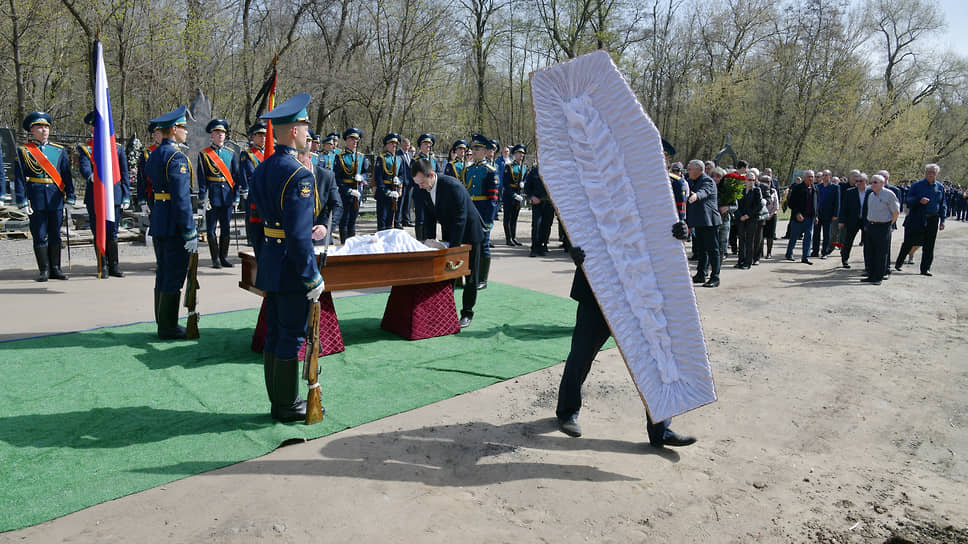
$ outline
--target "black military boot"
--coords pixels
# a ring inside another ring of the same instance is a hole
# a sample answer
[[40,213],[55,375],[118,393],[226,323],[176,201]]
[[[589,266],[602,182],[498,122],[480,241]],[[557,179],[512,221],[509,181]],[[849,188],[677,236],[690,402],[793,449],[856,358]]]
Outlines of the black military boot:
[[415,237],[417,240],[421,241],[425,239],[423,231],[423,224],[414,225]]
[[220,234],[219,243],[219,260],[222,266],[228,268],[235,267],[232,263],[228,261],[228,254],[230,247],[230,232],[224,232]]
[[480,270],[479,277],[478,290],[482,290],[487,288],[487,281],[491,262],[491,258],[487,257],[481,256],[480,261]]
[[160,323],[159,316],[160,291],[156,288],[154,291],[153,307],[154,309],[154,316],[156,323]]
[[208,243],[211,257],[213,264],[213,268],[218,269],[222,267],[221,263],[219,259],[219,252],[218,243],[214,236],[210,236],[208,239]]
[[271,404],[273,402],[274,397],[273,384],[273,379],[275,363],[275,355],[266,350],[263,354],[264,356],[264,376],[267,394]]
[[106,260],[107,274],[118,278],[125,277],[119,267],[118,244],[116,240],[106,242]]
[[503,224],[504,232],[506,240],[506,246],[515,246],[510,230],[510,225],[505,221]]
[[158,337],[164,340],[181,339],[185,339],[185,328],[178,324],[178,315],[181,291],[174,292],[159,292],[159,302],[157,326]]
[[96,268],[95,273],[98,274],[101,279],[108,279],[108,274],[107,259],[106,255],[101,255],[95,245],[94,249],[96,261],[100,266],[96,264]]
[[61,259],[61,247],[56,244],[48,244],[47,248],[48,252],[50,272],[49,276],[54,279],[63,280],[67,280],[68,276],[62,272],[60,265]]
[[273,418],[281,422],[288,422],[305,420],[307,408],[307,402],[298,396],[299,384],[299,362],[297,358],[287,359],[274,358],[272,385],[273,392],[271,414]]
[[46,246],[34,246],[34,251],[39,271],[39,275],[34,280],[38,282],[47,282],[49,274],[49,258],[48,251]]
[[341,244],[345,244],[347,238],[346,234],[346,230],[343,228],[339,228],[339,237]]

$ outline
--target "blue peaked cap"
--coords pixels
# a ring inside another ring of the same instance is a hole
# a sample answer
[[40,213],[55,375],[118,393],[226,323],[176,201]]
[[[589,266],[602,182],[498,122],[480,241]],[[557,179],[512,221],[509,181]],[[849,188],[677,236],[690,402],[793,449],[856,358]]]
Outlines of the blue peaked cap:
[[48,113],[40,111],[36,111],[27,115],[22,125],[25,131],[30,131],[31,126],[38,124],[50,125],[52,120],[51,116]]
[[309,121],[308,113],[306,109],[311,99],[309,93],[300,93],[290,98],[270,111],[260,116],[261,119],[271,120],[273,123],[283,125]]
[[184,125],[187,123],[186,118],[187,107],[183,105],[168,113],[150,120],[150,122],[155,124],[157,129],[164,129],[179,125]]

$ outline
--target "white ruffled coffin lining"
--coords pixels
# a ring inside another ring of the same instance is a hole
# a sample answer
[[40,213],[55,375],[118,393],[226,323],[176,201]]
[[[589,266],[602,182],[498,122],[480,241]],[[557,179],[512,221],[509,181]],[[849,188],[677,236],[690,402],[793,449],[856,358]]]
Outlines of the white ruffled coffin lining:
[[656,422],[716,400],[696,302],[683,245],[671,236],[671,225],[677,220],[657,129],[650,121],[606,52],[597,52],[535,73],[531,81],[537,128],[539,161],[542,175],[573,244],[586,250],[584,269],[636,385]]

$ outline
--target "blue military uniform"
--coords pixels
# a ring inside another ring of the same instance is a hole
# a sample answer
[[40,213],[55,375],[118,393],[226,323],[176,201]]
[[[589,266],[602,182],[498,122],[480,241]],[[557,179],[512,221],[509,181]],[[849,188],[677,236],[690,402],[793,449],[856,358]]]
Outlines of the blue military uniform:
[[[497,173],[491,161],[485,159],[480,161],[466,164],[462,170],[460,179],[470,194],[473,202],[484,222],[485,231],[482,246],[479,289],[486,289],[491,259],[489,247],[490,243],[490,233],[499,207],[498,198]],[[480,134],[473,134],[472,147],[490,147],[493,143]]]
[[[503,222],[507,246],[519,246],[524,245],[516,240],[516,234],[517,222],[523,199],[522,192],[528,169],[521,158],[521,162],[515,160],[505,165],[503,179],[504,186],[502,195],[504,210]],[[526,146],[519,144],[512,149],[512,156],[518,153],[527,154]]]
[[[106,278],[110,276],[120,277],[124,276],[119,267],[118,248],[117,241],[118,223],[122,216],[121,208],[127,208],[130,203],[130,195],[129,174],[126,156],[121,144],[115,144],[117,157],[121,179],[114,182],[113,191],[114,215],[116,221],[106,221],[105,235],[106,243],[102,264],[101,277]],[[89,214],[89,221],[91,232],[96,235],[97,218],[94,197],[94,187],[93,182],[95,165],[93,161],[93,139],[84,144],[78,144],[79,158],[79,169],[82,176],[86,180],[86,186],[84,202]],[[84,118],[84,122],[90,126],[94,126],[96,112],[92,111]]]
[[[422,151],[417,151],[408,170],[408,174],[410,178],[410,182],[413,186],[414,220],[415,236],[418,240],[431,239],[436,239],[436,226],[433,227],[433,232],[426,228],[425,215],[425,199],[422,195],[426,192],[417,185],[412,176],[413,166],[413,161],[420,159],[425,159],[431,162],[434,172],[439,175],[443,173],[443,165],[434,157],[432,152],[426,155]],[[435,145],[435,138],[432,134],[424,133],[419,136],[417,140],[417,146],[418,150],[424,141],[430,142],[431,148]]]
[[[444,166],[444,174],[460,179],[464,166],[464,160],[451,160]],[[459,139],[453,143],[451,150],[452,154],[456,149],[467,149],[468,145],[465,140]]]
[[[234,265],[227,259],[230,246],[231,216],[234,209],[239,203],[242,177],[239,173],[238,155],[229,147],[213,145],[199,152],[197,178],[199,191],[198,195],[205,208],[207,239],[214,268],[229,267]],[[230,127],[226,120],[217,118],[208,123],[206,130],[209,134],[215,131],[228,132]],[[220,227],[220,235],[216,240],[216,226]]]
[[[333,169],[336,179],[339,192],[343,201],[343,213],[340,223],[340,239],[344,242],[355,234],[356,225],[365,177],[370,172],[370,166],[365,156],[357,151],[344,150],[336,156]],[[351,128],[345,131],[343,135],[344,140],[351,138],[360,139],[362,133],[359,129]]]
[[[242,153],[239,165],[240,181],[246,188],[251,187],[254,171],[265,160],[264,148],[253,144],[249,149]],[[253,248],[257,258],[262,247],[264,239],[262,223],[254,204],[246,197],[245,207],[246,217],[246,230],[249,243]],[[267,130],[266,122],[258,121],[250,127],[249,132],[250,138],[256,134],[265,134]]]
[[[399,227],[396,210],[401,195],[403,180],[403,159],[394,152],[387,150],[376,159],[376,165],[374,169],[374,185],[373,189],[377,206],[377,230],[386,230],[392,228]],[[400,140],[399,135],[391,132],[383,138],[383,145],[398,144]]]
[[[15,164],[15,198],[19,209],[28,208],[30,227],[35,255],[40,273],[36,280],[42,282],[47,281],[48,277],[67,280],[60,267],[61,243],[60,231],[65,203],[71,206],[75,205],[75,194],[68,153],[63,147],[55,144],[30,140],[26,145],[18,147],[18,160]],[[34,125],[50,126],[51,116],[44,112],[33,112],[26,117],[23,123],[23,129],[29,133]]]
[[[149,157],[146,166],[146,174],[151,181],[154,203],[150,217],[150,224],[157,264],[155,281],[156,319],[159,338],[165,339],[180,339],[185,337],[185,329],[177,324],[181,288],[185,281],[190,253],[197,252],[197,234],[191,204],[191,181],[193,173],[190,159],[178,147],[175,140],[164,138],[159,146]],[[181,106],[171,112],[152,120],[161,129],[185,125],[185,107]]]
[[[335,160],[340,151],[334,147],[333,149],[320,153],[319,162],[326,168],[330,170],[334,170]],[[321,143],[336,143],[339,138],[339,133],[331,133],[326,136],[327,137],[322,139]]]
[[[318,269],[311,236],[314,222],[321,208],[314,172],[300,163],[295,148],[277,144],[274,153],[255,169],[250,195],[263,222],[265,242],[259,254],[256,287],[266,292],[265,302],[267,329],[264,357],[265,380],[273,418],[282,421],[293,421],[305,418],[307,403],[298,396],[299,374],[297,353],[305,337],[310,305],[307,295],[321,289],[323,281]],[[264,115],[262,119],[271,119],[275,127],[308,122],[306,109],[310,96],[304,93],[295,96]]]

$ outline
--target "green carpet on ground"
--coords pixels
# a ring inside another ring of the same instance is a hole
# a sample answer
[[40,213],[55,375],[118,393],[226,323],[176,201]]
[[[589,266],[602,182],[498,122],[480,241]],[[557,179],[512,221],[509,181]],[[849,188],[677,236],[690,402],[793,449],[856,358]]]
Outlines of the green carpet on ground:
[[335,299],[346,351],[320,359],[325,421],[317,425],[279,424],[270,420],[260,357],[248,348],[258,309],[202,316],[200,340],[161,343],[154,334],[154,323],[142,323],[62,335],[0,343],[0,467],[0,532],[17,529],[181,478],[260,456],[292,438],[315,438],[474,390],[558,363],[567,355],[574,318],[574,301],[492,282],[479,296],[474,323],[461,334],[410,342],[379,328],[387,293]]

